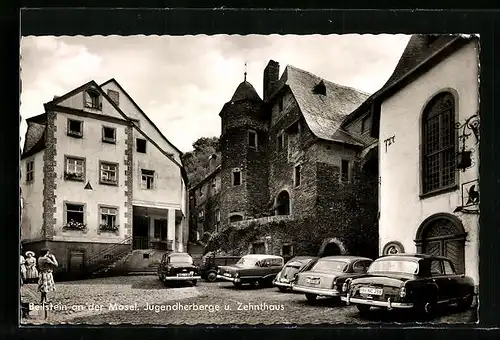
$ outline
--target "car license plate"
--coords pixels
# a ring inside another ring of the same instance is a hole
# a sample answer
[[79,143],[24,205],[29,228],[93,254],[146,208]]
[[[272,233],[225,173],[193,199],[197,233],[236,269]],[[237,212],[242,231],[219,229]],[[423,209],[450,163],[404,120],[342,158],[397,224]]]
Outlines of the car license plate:
[[176,275],[179,277],[187,277],[192,276],[191,274],[187,273],[180,273]]
[[320,279],[307,278],[306,281],[306,283],[314,284],[318,284],[320,283]]
[[360,288],[360,292],[361,294],[370,295],[378,295],[378,296],[382,295],[383,291],[383,289],[379,288],[366,287],[362,287]]
[[224,273],[223,275],[227,277],[231,277],[231,274],[229,273]]

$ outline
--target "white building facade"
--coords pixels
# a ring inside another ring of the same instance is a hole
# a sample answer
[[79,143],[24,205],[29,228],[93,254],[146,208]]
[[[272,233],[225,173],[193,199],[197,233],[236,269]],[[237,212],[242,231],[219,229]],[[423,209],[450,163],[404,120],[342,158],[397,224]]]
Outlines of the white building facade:
[[23,212],[21,228],[21,236],[24,248],[36,251],[46,246],[56,254],[63,269],[72,272],[99,261],[101,255],[111,256],[118,252],[124,253],[133,249],[159,249],[167,251],[184,251],[187,244],[187,179],[180,160],[182,153],[170,143],[118,83],[113,78],[101,86],[92,81],[46,104],[44,113],[27,120],[28,128],[21,160],[21,185],[23,196]]
[[[379,224],[380,250],[381,254],[401,252],[414,253],[425,253],[446,256],[451,259],[457,272],[472,277],[479,285],[479,80],[479,48],[477,39],[445,37],[438,40],[413,36],[399,64],[407,64],[410,57],[421,60],[410,68],[406,68],[399,78],[377,94],[380,105],[379,148],[379,167],[380,179],[379,202],[380,215]],[[426,52],[414,53],[418,46]]]

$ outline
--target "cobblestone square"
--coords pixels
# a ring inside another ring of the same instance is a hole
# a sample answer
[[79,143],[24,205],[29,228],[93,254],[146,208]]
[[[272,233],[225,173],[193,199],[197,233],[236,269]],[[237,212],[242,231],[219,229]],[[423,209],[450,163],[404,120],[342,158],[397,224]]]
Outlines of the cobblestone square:
[[[329,299],[318,299],[315,304],[308,303],[303,294],[281,293],[275,288],[254,289],[244,286],[240,290],[235,289],[231,283],[221,282],[214,283],[200,282],[194,287],[188,284],[177,286],[166,286],[153,275],[145,276],[126,276],[56,283],[57,291],[49,296],[52,310],[48,310],[46,320],[42,311],[31,310],[29,318],[20,320],[22,324],[129,324],[171,325],[188,324],[267,324],[369,324],[385,322],[391,322],[416,324],[413,316],[402,313],[373,310],[368,318],[361,318],[355,306],[346,306]],[[451,307],[437,314],[432,323],[472,323],[477,319],[475,310],[461,311]],[[23,302],[33,303],[32,307],[37,307],[39,296],[36,290],[36,285],[30,284],[23,287],[21,293]]]

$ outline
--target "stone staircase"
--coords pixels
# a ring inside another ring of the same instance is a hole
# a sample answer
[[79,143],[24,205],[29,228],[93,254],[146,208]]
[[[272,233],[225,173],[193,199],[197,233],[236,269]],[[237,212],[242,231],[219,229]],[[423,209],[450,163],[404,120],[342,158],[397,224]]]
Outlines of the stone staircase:
[[162,255],[169,251],[164,250],[148,249],[137,249],[131,251],[94,274],[98,276],[132,275],[157,275],[157,269],[161,261]]

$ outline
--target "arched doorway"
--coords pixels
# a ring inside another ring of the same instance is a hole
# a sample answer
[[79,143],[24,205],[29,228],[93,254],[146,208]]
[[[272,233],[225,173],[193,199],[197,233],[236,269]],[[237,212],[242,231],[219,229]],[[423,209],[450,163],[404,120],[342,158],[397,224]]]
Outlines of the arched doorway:
[[277,198],[276,205],[276,214],[279,215],[289,215],[290,213],[290,198],[289,194],[286,190],[282,190],[279,194]]
[[333,256],[340,255],[344,255],[346,254],[346,250],[344,246],[340,240],[336,238],[331,238],[329,239],[325,239],[322,244],[318,253],[318,257]]
[[465,273],[465,240],[466,234],[462,222],[458,218],[453,215],[445,213],[433,215],[426,219],[421,225],[417,231],[416,240],[417,251],[422,253],[440,256],[446,256],[451,260],[457,273],[461,274]]

